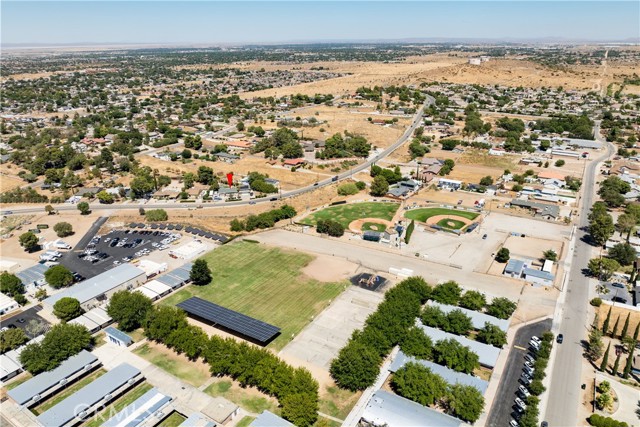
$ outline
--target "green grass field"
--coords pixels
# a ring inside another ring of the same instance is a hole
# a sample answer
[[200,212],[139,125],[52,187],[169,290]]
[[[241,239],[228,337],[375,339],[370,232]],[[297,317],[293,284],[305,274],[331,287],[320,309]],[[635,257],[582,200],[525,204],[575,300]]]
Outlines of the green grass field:
[[105,369],[98,369],[87,376],[73,383],[68,387],[57,393],[47,400],[33,408],[31,410],[34,414],[39,415],[46,411],[68,397],[106,373]]
[[449,209],[443,208],[423,208],[421,209],[416,209],[410,210],[405,213],[405,218],[413,219],[417,221],[424,222],[429,218],[440,215],[445,215],[458,216],[472,220],[473,220],[479,216],[478,213],[460,210]]
[[148,391],[153,388],[149,383],[143,382],[127,392],[123,395],[122,395],[111,404],[106,407],[96,415],[90,418],[88,422],[84,424],[84,427],[99,427],[106,421],[132,403]]
[[386,226],[382,224],[371,222],[365,222],[362,227],[361,226],[362,231],[370,231],[368,230],[382,232],[386,230]]
[[190,363],[186,363],[177,357],[174,351],[162,352],[146,343],[133,351],[136,354],[164,370],[174,376],[196,387],[203,385],[208,380],[209,376],[204,374],[201,370],[197,369],[195,365]]
[[458,230],[462,229],[465,225],[465,223],[464,222],[453,219],[442,219],[436,224],[444,228],[452,229],[453,230]]
[[204,392],[214,397],[223,397],[236,404],[251,413],[260,413],[266,409],[277,414],[279,413],[277,400],[273,398],[249,395],[243,388],[229,380],[220,380],[209,385]]
[[179,413],[174,411],[157,426],[158,427],[177,427],[181,424],[187,419]]
[[281,328],[281,335],[268,345],[276,350],[282,349],[291,339],[293,334],[297,334],[338,295],[347,287],[349,283],[326,283],[315,280],[303,275],[300,271],[314,259],[311,255],[293,251],[287,251],[247,242],[241,242],[223,246],[203,256],[212,270],[213,283],[203,286],[191,285],[181,290],[161,302],[166,305],[174,305],[191,297],[196,296],[274,325]]
[[236,425],[236,427],[248,427],[255,419],[255,417],[248,416],[244,416]]
[[314,213],[301,220],[300,223],[315,226],[318,219],[330,219],[341,223],[346,229],[353,220],[365,218],[378,218],[386,220],[391,220],[399,207],[398,203],[365,202],[359,203],[346,204],[329,207]]

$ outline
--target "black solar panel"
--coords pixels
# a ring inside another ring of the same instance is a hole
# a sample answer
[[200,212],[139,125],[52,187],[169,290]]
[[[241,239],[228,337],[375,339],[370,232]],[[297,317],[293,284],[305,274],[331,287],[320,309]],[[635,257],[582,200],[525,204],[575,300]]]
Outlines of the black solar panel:
[[175,226],[175,229],[178,230],[182,230],[183,226],[179,224]]
[[280,328],[218,305],[196,297],[192,297],[176,305],[188,313],[213,323],[215,325],[237,333],[260,343],[267,343],[280,333]]

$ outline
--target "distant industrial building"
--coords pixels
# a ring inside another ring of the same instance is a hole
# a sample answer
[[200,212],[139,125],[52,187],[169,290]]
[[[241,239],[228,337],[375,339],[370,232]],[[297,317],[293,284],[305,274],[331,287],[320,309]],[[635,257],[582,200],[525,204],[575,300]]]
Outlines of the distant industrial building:
[[79,283],[45,299],[42,303],[48,308],[53,309],[54,304],[63,297],[71,297],[77,299],[84,310],[89,310],[106,302],[111,295],[119,290],[127,289],[131,290],[139,286],[145,282],[147,278],[144,271],[128,263],[125,263],[98,275],[92,278]]

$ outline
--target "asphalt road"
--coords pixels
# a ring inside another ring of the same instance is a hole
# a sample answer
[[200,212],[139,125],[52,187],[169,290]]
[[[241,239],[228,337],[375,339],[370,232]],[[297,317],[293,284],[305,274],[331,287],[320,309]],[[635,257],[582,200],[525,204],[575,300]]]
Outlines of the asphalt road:
[[514,406],[514,400],[518,389],[520,376],[523,371],[524,357],[527,353],[528,343],[533,335],[540,337],[543,332],[550,330],[552,323],[552,319],[545,320],[521,327],[517,332],[512,343],[508,359],[502,373],[502,378],[492,405],[486,425],[489,427],[509,427],[509,422],[513,418]]
[[[566,298],[562,307],[559,330],[556,332],[564,334],[564,343],[558,346],[553,361],[546,412],[544,419],[548,421],[550,427],[572,427],[580,424],[577,419],[578,410],[582,390],[580,390],[583,347],[581,341],[586,340],[589,331],[588,312],[589,287],[592,281],[584,275],[582,271],[587,265],[592,253],[592,247],[584,242],[585,232],[588,221],[587,217],[594,200],[594,191],[599,162],[611,156],[614,150],[611,145],[598,138],[606,146],[607,152],[588,164],[582,186],[584,190],[580,208],[580,217],[576,233],[576,243],[572,265],[565,291]],[[599,125],[597,121],[595,135],[599,136]]]
[[[398,140],[379,154],[350,170],[327,179],[320,181],[316,184],[300,188],[274,196],[255,199],[248,201],[239,201],[216,204],[210,204],[204,203],[200,205],[205,209],[220,208],[235,206],[249,205],[251,203],[262,203],[291,198],[334,183],[333,179],[340,181],[350,178],[352,175],[368,168],[373,164],[385,158],[405,143],[412,136],[415,129],[421,125],[424,109],[436,100],[432,97],[427,95],[426,101],[418,110],[414,116],[412,123]],[[115,204],[110,205],[94,203],[90,205],[92,210],[120,210],[137,209],[141,206],[147,208],[181,209],[191,209],[195,206],[191,204],[169,203],[161,203],[145,204],[141,203]],[[39,204],[32,207],[20,208],[6,208],[0,211],[0,215],[7,215],[9,211],[12,214],[18,214],[43,212],[44,204]],[[55,206],[56,210],[61,211],[73,211],[77,210],[76,204],[60,204]]]

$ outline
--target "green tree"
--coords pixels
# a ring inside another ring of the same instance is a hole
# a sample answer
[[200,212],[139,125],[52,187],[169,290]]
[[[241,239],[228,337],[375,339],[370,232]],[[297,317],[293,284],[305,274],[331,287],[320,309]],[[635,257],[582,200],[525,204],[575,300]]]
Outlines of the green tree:
[[144,320],[152,307],[152,301],[140,292],[133,292],[126,290],[121,290],[116,292],[112,295],[107,308],[108,314],[117,322],[120,329],[124,331],[132,331],[142,326]]
[[637,256],[635,248],[631,245],[627,243],[618,243],[608,251],[608,256],[615,260],[622,266],[627,266],[632,264],[635,260]]
[[64,321],[68,321],[73,319],[81,315],[83,311],[78,300],[74,298],[70,297],[63,297],[54,304],[53,314],[61,320]]
[[549,260],[555,262],[557,261],[557,257],[558,257],[557,253],[552,249],[543,252],[543,257],[545,260]]
[[445,332],[453,333],[453,334],[466,336],[473,327],[473,324],[471,318],[458,309],[456,309],[449,312],[447,316],[447,322],[444,328]]
[[89,203],[85,202],[81,202],[77,204],[77,209],[80,211],[81,215],[86,215],[90,213],[90,208]]
[[516,303],[508,299],[503,297],[494,298],[487,308],[487,314],[502,319],[508,319],[513,313],[517,307]]
[[167,221],[168,217],[167,212],[163,209],[154,209],[152,210],[147,210],[145,214],[145,217],[147,221],[152,222],[163,221]]
[[19,328],[10,328],[0,333],[0,354],[3,354],[20,346],[26,342],[28,338],[23,330]]
[[532,381],[532,383],[528,386],[529,390],[533,395],[538,396],[544,392],[545,388],[541,380],[537,379]]
[[35,292],[34,297],[39,301],[41,301],[47,298],[48,296],[46,289],[42,288],[40,288]]
[[451,415],[470,423],[474,423],[479,418],[483,411],[484,405],[484,398],[481,392],[476,389],[475,387],[461,384],[453,384],[449,390],[447,400],[445,405],[447,412]]
[[610,279],[615,272],[620,269],[620,264],[616,260],[607,258],[592,258],[589,262],[587,267],[590,273],[593,277],[597,277],[602,280],[606,280]]
[[464,292],[466,293],[461,297],[459,302],[459,306],[470,310],[479,311],[483,309],[486,304],[486,298],[484,294],[477,291],[472,290]]
[[606,372],[606,369],[608,365],[608,363],[610,348],[611,343],[609,343],[605,352],[599,369],[603,372]]
[[285,395],[280,401],[282,408],[281,414],[283,418],[293,423],[294,425],[302,427],[308,427],[312,426],[316,423],[318,416],[318,398],[317,393],[307,392],[302,392],[300,393],[294,393]]
[[143,323],[145,335],[148,339],[156,341],[163,342],[175,330],[185,327],[188,323],[186,317],[186,313],[182,310],[175,307],[162,305],[153,307],[148,313]]
[[46,205],[45,208],[45,212],[49,215],[51,215],[55,213],[55,207],[54,209],[52,205]]
[[63,361],[79,352],[83,349],[89,348],[93,342],[90,332],[84,326],[67,323],[61,323],[52,327],[41,342],[35,343],[27,344],[20,355],[20,361],[25,369],[34,375],[44,371],[48,371],[54,369]]
[[617,218],[616,226],[620,233],[626,235],[626,241],[628,242],[630,238],[631,233],[636,226],[638,222],[638,218],[632,214],[624,213]]
[[608,335],[609,331],[609,326],[611,318],[612,309],[610,306],[610,309],[609,309],[606,317],[602,327],[602,331],[603,335]]
[[53,228],[56,233],[57,237],[65,237],[73,234],[73,229],[71,224],[67,222],[60,222],[55,224]]
[[28,252],[32,252],[39,248],[39,240],[37,236],[33,233],[29,231],[24,233],[19,236],[19,242],[22,247]]
[[338,186],[337,191],[338,195],[344,196],[357,194],[360,191],[354,182],[349,182],[345,183]]
[[190,273],[190,280],[196,285],[206,285],[210,283],[212,279],[211,271],[207,263],[204,259],[197,259],[193,264]]
[[616,319],[616,321],[610,335],[613,339],[614,338],[617,336],[620,317],[619,315]]
[[593,327],[590,332],[588,343],[587,355],[591,362],[595,363],[603,354],[603,348],[602,335],[599,329]]
[[421,359],[430,360],[433,354],[433,341],[426,335],[422,329],[414,326],[410,328],[405,335],[400,345],[403,352],[408,355]]
[[594,242],[595,243],[600,246],[604,245],[609,238],[613,235],[615,228],[611,215],[605,212],[604,214],[599,214],[594,216],[590,216],[589,229],[589,233]]
[[493,184],[493,178],[490,176],[486,176],[482,178],[479,183],[482,186],[489,186]]
[[396,371],[391,380],[391,386],[397,394],[425,406],[431,406],[444,398],[448,390],[448,383],[439,375],[432,373],[430,369],[414,362],[410,362]]
[[622,377],[625,379],[628,379],[633,365],[633,354],[636,346],[632,346],[629,352],[629,356],[627,358],[626,364],[623,373]]
[[619,352],[616,356],[616,357],[612,371],[612,375],[616,376],[618,375],[620,359],[621,359],[621,352]]
[[370,190],[370,194],[375,197],[380,197],[386,195],[389,189],[389,185],[387,181],[384,176],[378,174],[374,179],[371,185]]
[[621,338],[625,338],[627,336],[630,320],[630,313],[628,313],[626,319],[620,336]]
[[498,347],[504,346],[507,342],[507,337],[506,333],[497,326],[486,322],[483,328],[478,331],[477,339],[481,342]]
[[556,161],[555,164],[556,167],[561,167],[565,165],[565,161],[561,159],[560,159]]
[[434,347],[434,359],[437,363],[459,372],[470,373],[475,369],[479,367],[479,360],[478,355],[473,352],[467,347],[466,347],[451,338],[447,340],[441,340],[436,343]]
[[101,204],[110,204],[114,203],[115,200],[113,195],[104,190],[102,190],[96,194],[96,198],[98,199]]
[[49,285],[55,289],[68,286],[72,284],[74,279],[72,273],[68,268],[63,265],[55,265],[46,270],[44,274],[46,280]]
[[454,281],[449,281],[436,286],[433,290],[431,294],[431,299],[442,304],[453,305],[457,305],[461,297],[462,290],[458,284]]
[[24,286],[19,278],[13,274],[6,272],[2,272],[0,275],[0,291],[8,296],[13,297],[20,294],[24,294]]
[[234,218],[230,223],[230,230],[234,232],[239,232],[244,231],[245,227],[243,221],[240,220],[236,218]]
[[510,259],[510,252],[508,248],[504,248],[499,249],[495,257],[496,262],[505,263]]
[[363,390],[374,383],[379,373],[379,367],[382,361],[380,355],[369,347],[363,344],[352,341],[339,352],[338,357],[333,360],[330,367],[330,374],[338,386],[353,391]]

